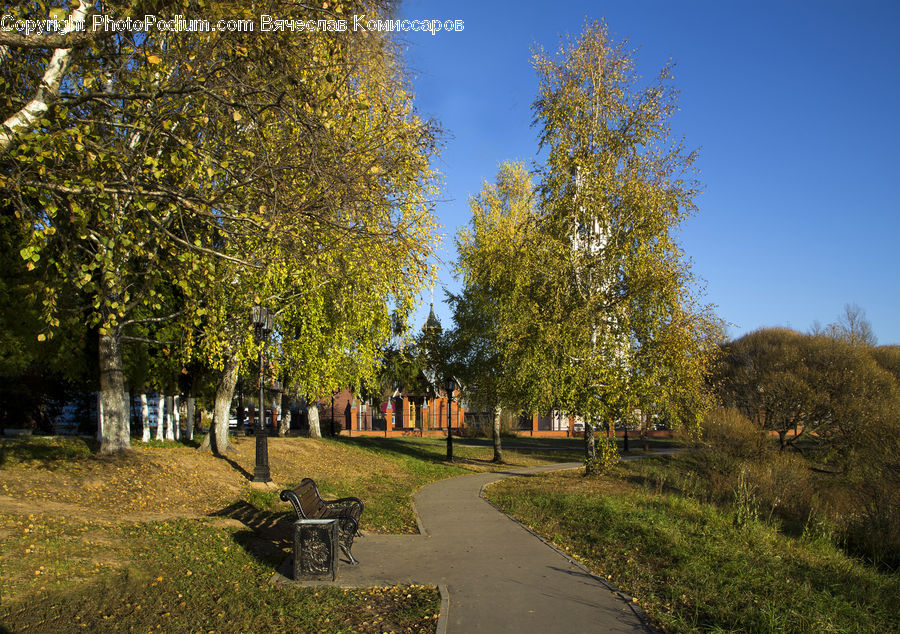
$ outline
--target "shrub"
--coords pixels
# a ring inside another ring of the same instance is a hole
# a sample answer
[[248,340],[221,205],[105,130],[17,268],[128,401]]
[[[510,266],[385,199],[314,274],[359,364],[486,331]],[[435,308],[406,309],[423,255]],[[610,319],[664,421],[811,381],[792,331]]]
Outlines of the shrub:
[[874,564],[883,568],[900,571],[900,494],[880,486],[868,499],[863,512],[853,516],[847,526],[845,537],[848,550],[863,556]]
[[608,472],[619,463],[620,457],[615,438],[603,436],[597,439],[596,449],[594,457],[586,461],[586,473],[593,475],[602,474]]
[[708,447],[737,457],[748,458],[756,458],[765,453],[769,447],[769,442],[761,428],[735,409],[718,408],[709,411],[701,424],[702,441]]
[[775,514],[783,518],[799,522],[806,522],[814,510],[812,506],[817,487],[814,481],[814,475],[805,459],[797,454],[772,451],[755,461],[748,463],[748,475],[758,490],[757,498],[761,509],[765,511],[770,519]]

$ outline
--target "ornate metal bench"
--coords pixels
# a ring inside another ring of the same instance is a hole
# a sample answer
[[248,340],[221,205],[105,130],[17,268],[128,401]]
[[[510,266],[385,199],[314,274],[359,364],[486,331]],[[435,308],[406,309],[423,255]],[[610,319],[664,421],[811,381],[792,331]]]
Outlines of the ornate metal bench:
[[346,497],[333,500],[324,500],[320,495],[315,481],[309,478],[304,478],[296,488],[283,490],[280,495],[281,500],[292,504],[300,519],[337,519],[339,523],[340,533],[339,539],[340,547],[354,566],[358,563],[351,553],[354,537],[359,534],[358,529],[359,519],[364,507],[362,501],[355,497]]

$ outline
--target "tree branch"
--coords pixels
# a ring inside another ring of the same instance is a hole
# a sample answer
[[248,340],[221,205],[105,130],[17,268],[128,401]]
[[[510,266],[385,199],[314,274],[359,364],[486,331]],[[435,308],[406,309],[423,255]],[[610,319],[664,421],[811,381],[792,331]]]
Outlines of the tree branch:
[[[20,135],[32,128],[44,113],[49,109],[50,105],[58,96],[59,89],[69,63],[72,50],[71,48],[57,48],[54,52],[32,100],[12,116],[5,120],[0,128],[0,151],[6,150]],[[86,0],[79,0],[79,4],[71,16],[71,22],[80,22],[84,20],[90,5]],[[68,24],[64,34],[68,34]]]

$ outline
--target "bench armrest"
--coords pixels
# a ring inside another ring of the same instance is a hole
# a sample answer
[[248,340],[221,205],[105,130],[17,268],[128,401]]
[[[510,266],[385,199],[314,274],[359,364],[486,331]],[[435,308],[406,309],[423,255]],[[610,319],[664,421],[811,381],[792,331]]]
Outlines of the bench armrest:
[[358,520],[361,515],[364,508],[363,502],[359,499],[355,497],[345,497],[332,500],[323,500],[323,503],[330,508],[337,508],[349,513]]
[[309,519],[303,510],[298,495],[292,490],[288,489],[282,491],[279,498],[283,501],[290,502],[301,519]]

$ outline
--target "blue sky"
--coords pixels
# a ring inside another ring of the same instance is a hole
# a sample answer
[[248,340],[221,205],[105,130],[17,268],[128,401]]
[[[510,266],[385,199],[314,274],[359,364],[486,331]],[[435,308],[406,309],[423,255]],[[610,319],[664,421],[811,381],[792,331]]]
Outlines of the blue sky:
[[[732,337],[763,326],[785,326],[806,331],[816,319],[824,324],[836,319],[846,303],[857,303],[866,313],[881,344],[900,344],[900,105],[900,1],[876,2],[718,2],[703,0],[618,0],[610,2],[435,2],[404,0],[399,15],[412,19],[462,19],[466,29],[451,33],[406,33],[404,37],[420,114],[437,118],[449,135],[437,167],[444,175],[445,199],[436,210],[445,235],[441,283],[457,288],[448,270],[455,256],[451,236],[469,220],[468,198],[494,177],[501,160],[535,161],[537,146],[530,107],[538,87],[530,62],[533,46],[556,53],[562,34],[578,35],[586,19],[605,19],[613,36],[635,50],[639,72],[649,80],[670,58],[676,63],[674,85],[680,92],[680,111],[672,121],[673,131],[701,152],[698,165],[704,192],[698,199],[699,213],[683,225],[679,238],[698,276],[706,280],[706,299],[731,326]],[[440,287],[435,289],[435,313],[448,325],[449,316]],[[427,293],[417,322],[423,322],[428,309]]]

